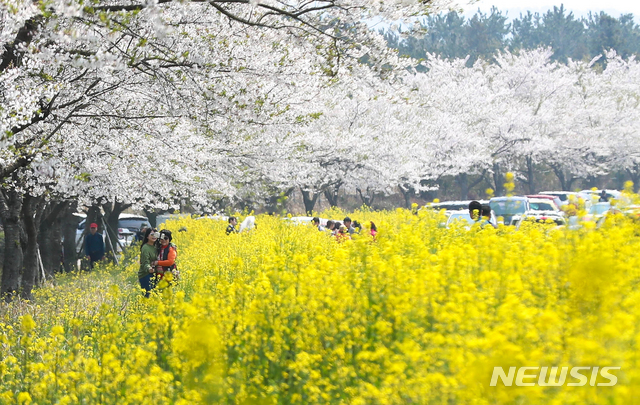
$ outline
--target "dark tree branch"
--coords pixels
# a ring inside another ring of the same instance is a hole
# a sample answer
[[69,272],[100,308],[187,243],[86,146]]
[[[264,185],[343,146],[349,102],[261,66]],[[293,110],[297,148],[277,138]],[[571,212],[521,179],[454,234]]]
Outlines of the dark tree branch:
[[19,30],[13,43],[4,45],[5,50],[2,56],[2,59],[0,63],[0,72],[2,72],[11,66],[19,66],[20,62],[21,48],[26,48],[31,42],[41,20],[43,16],[37,15],[27,20]]

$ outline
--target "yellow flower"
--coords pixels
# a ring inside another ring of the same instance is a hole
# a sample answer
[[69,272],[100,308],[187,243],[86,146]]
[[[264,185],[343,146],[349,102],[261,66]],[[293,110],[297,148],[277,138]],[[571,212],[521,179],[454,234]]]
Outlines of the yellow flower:
[[35,328],[36,324],[31,315],[27,314],[22,317],[22,322],[21,324],[22,330],[25,334],[26,333],[30,332]]
[[29,393],[27,392],[20,392],[17,397],[17,400],[18,404],[30,404],[32,401],[32,399]]

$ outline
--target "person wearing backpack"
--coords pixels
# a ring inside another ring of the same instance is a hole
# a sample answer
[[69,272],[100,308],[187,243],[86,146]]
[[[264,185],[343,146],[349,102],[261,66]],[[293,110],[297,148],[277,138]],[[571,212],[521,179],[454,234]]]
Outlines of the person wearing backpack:
[[158,280],[163,278],[167,272],[171,272],[174,280],[178,278],[178,274],[175,262],[177,257],[177,248],[175,244],[171,243],[172,239],[172,235],[171,231],[165,229],[160,232],[158,251],[156,272]]

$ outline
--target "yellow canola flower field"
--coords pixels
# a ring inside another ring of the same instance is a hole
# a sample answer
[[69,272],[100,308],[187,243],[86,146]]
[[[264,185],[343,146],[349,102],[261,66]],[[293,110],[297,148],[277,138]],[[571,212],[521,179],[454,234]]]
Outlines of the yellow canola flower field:
[[[178,247],[179,282],[144,299],[137,282],[137,248],[132,248],[121,266],[105,266],[91,273],[58,276],[51,285],[36,291],[35,301],[0,304],[0,404],[466,404],[631,404],[640,402],[640,287],[640,224],[621,216],[611,216],[600,229],[590,225],[571,231],[540,224],[484,229],[442,228],[442,214],[401,210],[390,212],[359,211],[350,215],[364,224],[374,221],[380,231],[374,243],[366,229],[352,240],[341,243],[308,225],[293,226],[276,217],[257,216],[257,230],[225,236],[226,223],[209,219],[186,219],[166,222]],[[602,377],[584,386],[489,386],[494,367],[543,367],[619,367],[616,386],[597,386]],[[324,217],[343,218],[344,212],[330,211]]]

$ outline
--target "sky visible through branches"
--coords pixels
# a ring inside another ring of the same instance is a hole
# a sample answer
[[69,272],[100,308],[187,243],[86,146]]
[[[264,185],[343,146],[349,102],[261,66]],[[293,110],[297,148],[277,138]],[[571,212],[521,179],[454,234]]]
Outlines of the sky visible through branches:
[[614,17],[618,17],[622,14],[634,14],[635,20],[640,23],[640,1],[634,0],[613,0],[605,2],[598,0],[566,0],[562,1],[546,0],[482,0],[470,6],[465,6],[464,16],[470,18],[480,9],[484,13],[490,12],[492,5],[502,11],[507,12],[510,19],[518,17],[520,13],[525,14],[527,11],[543,13],[555,6],[559,7],[562,3],[567,11],[573,12],[576,17],[584,17],[588,16],[589,12],[598,12],[603,11]]

